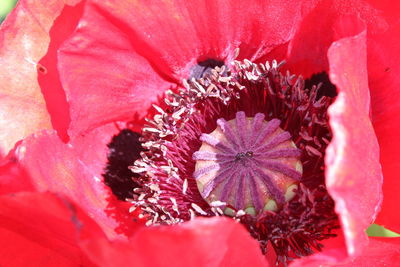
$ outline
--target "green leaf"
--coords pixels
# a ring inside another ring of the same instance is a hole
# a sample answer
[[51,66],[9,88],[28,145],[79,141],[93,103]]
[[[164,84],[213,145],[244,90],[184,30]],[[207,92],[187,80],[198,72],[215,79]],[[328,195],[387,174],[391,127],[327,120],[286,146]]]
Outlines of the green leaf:
[[15,5],[17,1],[18,0],[2,0],[0,6],[0,22],[4,20],[7,15],[12,9]]
[[381,237],[400,237],[400,234],[394,232],[385,228],[382,226],[376,224],[372,224],[367,230],[366,233],[367,231],[368,236]]

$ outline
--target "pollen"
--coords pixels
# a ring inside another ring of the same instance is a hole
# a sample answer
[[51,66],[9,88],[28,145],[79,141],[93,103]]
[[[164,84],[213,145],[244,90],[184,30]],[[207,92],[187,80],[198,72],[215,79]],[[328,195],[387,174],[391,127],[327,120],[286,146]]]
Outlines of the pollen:
[[332,137],[328,121],[327,110],[335,94],[326,94],[327,82],[312,79],[308,81],[287,71],[281,72],[282,63],[275,61],[263,63],[254,63],[248,60],[223,63],[211,60],[200,64],[203,68],[195,68],[190,78],[182,81],[182,88],[175,91],[168,91],[162,105],[155,107],[158,113],[148,119],[141,135],[142,150],[139,158],[130,168],[135,174],[134,179],[137,186],[132,193],[132,210],[139,210],[147,221],[146,225],[169,225],[184,222],[199,217],[228,216],[243,224],[252,236],[258,240],[263,253],[272,248],[277,256],[277,263],[285,264],[296,257],[307,256],[322,248],[321,240],[335,236],[334,231],[340,226],[334,208],[334,202],[325,186],[324,167],[325,151]]
[[202,145],[199,150],[192,155],[196,163],[195,171],[193,175],[197,182],[198,188],[203,198],[209,203],[220,201],[226,203],[225,214],[230,215],[232,210],[237,211],[242,210],[251,215],[256,215],[265,210],[276,210],[286,202],[293,198],[295,189],[302,176],[302,165],[300,160],[301,152],[292,141],[290,133],[282,130],[279,126],[281,121],[277,119],[273,119],[267,122],[263,113],[258,113],[253,117],[246,117],[245,112],[239,111],[234,119],[227,121],[222,118],[217,120],[217,128],[209,134],[202,134],[200,138]]

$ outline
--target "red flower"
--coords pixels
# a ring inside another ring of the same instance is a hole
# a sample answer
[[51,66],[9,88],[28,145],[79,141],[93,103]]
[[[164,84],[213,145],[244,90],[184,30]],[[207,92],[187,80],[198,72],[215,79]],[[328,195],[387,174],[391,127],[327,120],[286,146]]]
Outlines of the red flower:
[[[177,226],[139,229],[128,212],[129,203],[117,200],[101,180],[107,156],[107,143],[127,121],[130,128],[139,130],[152,103],[158,103],[165,90],[181,84],[195,64],[209,58],[231,62],[236,46],[241,49],[240,57],[258,61],[269,59],[286,60],[289,71],[309,78],[314,73],[329,71],[329,77],[338,89],[338,96],[329,109],[333,138],[327,150],[325,159],[327,188],[335,203],[342,227],[339,236],[325,241],[323,251],[292,263],[299,266],[343,261],[349,256],[357,258],[349,266],[375,266],[397,262],[400,243],[395,239],[367,239],[365,229],[377,216],[382,199],[380,159],[384,178],[382,208],[376,222],[399,232],[400,218],[396,213],[396,168],[398,104],[396,98],[399,86],[396,78],[400,71],[397,63],[399,27],[398,12],[400,7],[388,2],[360,1],[349,3],[342,1],[286,1],[277,3],[273,1],[252,2],[236,1],[217,2],[176,1],[164,3],[139,3],[127,1],[56,1],[49,3],[20,1],[17,8],[1,26],[1,74],[2,88],[1,152],[4,156],[18,140],[23,139],[1,164],[2,204],[2,239],[9,251],[0,261],[7,265],[20,265],[13,256],[24,250],[23,260],[50,264],[57,262],[73,265],[94,263],[105,266],[125,265],[128,261],[140,265],[159,265],[168,261],[183,265],[261,265],[265,263],[256,243],[241,226],[227,219],[204,219]],[[50,191],[63,196],[38,193],[12,193],[22,191]],[[75,212],[69,201],[80,204]],[[82,214],[81,209],[96,222]]]

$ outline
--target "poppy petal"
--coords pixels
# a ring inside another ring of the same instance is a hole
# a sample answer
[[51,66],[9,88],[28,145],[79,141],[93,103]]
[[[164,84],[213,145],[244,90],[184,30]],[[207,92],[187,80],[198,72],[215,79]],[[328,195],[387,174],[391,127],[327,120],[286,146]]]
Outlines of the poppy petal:
[[44,68],[39,70],[38,81],[45,99],[47,108],[50,115],[53,127],[65,142],[69,140],[67,132],[70,122],[69,106],[67,102],[66,96],[60,80],[59,73],[57,67],[57,53],[60,46],[72,33],[76,26],[83,12],[83,8],[86,1],[82,1],[78,4],[73,6],[65,5],[60,14],[54,22],[49,33],[50,35],[50,40],[49,47],[46,53],[39,63]]
[[54,20],[58,15],[63,5],[62,1],[44,2],[40,4],[36,1],[19,1],[16,8],[8,16],[1,26],[0,39],[0,78],[1,83],[0,92],[0,154],[6,155],[17,141],[38,130],[51,128],[51,123],[41,91],[37,79],[37,63],[46,52],[50,40],[49,33],[50,28]]
[[122,34],[131,36],[133,49],[146,58],[159,73],[177,82],[184,78],[188,78],[191,68],[198,62],[210,58],[220,60],[232,60],[235,48],[239,47],[241,51],[240,57],[254,59],[263,55],[278,45],[288,41],[292,36],[303,14],[307,12],[311,5],[309,1],[275,1],[271,0],[263,1],[231,1],[227,0],[217,1],[190,1],[178,0],[163,2],[157,1],[135,2],[109,1],[97,1],[94,5],[87,7],[101,13],[122,30]]
[[73,137],[113,121],[123,121],[134,120],[138,123],[148,112],[152,103],[156,103],[168,88],[172,85],[165,81],[156,73],[145,59],[134,51],[130,37],[123,32],[123,28],[104,14],[96,9],[87,7],[76,31],[71,38],[64,42],[59,52],[59,61],[60,79],[65,90],[70,108],[71,123],[69,133]]
[[397,25],[390,28],[387,32],[378,35],[370,36],[368,44],[369,49],[368,68],[370,74],[369,81],[371,92],[372,121],[379,141],[381,157],[381,161],[384,177],[383,191],[384,195],[382,209],[375,223],[377,223],[395,231],[400,231],[400,214],[398,211],[398,190],[400,187],[400,179],[398,178],[399,162],[397,156],[400,149],[400,142],[399,138],[400,134],[400,105],[398,100],[400,97],[400,68],[398,60],[398,56],[400,52],[400,26]]
[[367,267],[375,267],[394,266],[393,264],[400,262],[400,238],[385,238],[371,237],[369,243],[368,247],[364,250],[362,254],[354,259],[350,262],[346,264],[342,264],[336,265],[339,267],[360,267],[358,266]]
[[333,138],[327,149],[325,161],[326,169],[326,182],[330,195],[335,199],[335,209],[340,218],[349,255],[353,256],[359,254],[368,241],[365,231],[375,218],[379,209],[382,198],[382,178],[381,167],[379,163],[379,146],[369,117],[370,109],[370,101],[368,85],[366,45],[366,32],[363,31],[357,35],[341,39],[333,43],[328,51],[328,56],[330,72],[330,80],[337,86],[338,95],[335,101],[329,108],[328,112],[330,125],[333,132]]
[[398,15],[400,12],[400,3],[399,1],[385,0],[367,0],[368,3],[379,11],[384,16],[386,21],[391,25],[394,25],[400,21],[400,19]]
[[[400,261],[400,238],[370,237],[368,245],[363,251],[360,255],[349,261],[345,263],[338,263],[333,260],[334,266],[341,267],[376,267],[393,266],[393,264]],[[297,260],[290,267],[316,267],[321,266],[321,260],[325,260],[325,263],[329,262],[330,258],[321,257],[321,255],[326,253],[321,253]],[[324,248],[324,251],[331,248],[327,247],[329,248]]]
[[11,155],[3,159],[0,159],[0,195],[20,192],[23,191],[35,191],[33,185],[29,176],[26,171],[22,168],[15,158]]
[[0,266],[26,266],[30,264],[37,266],[95,266],[85,255],[80,249],[77,243],[79,235],[84,231],[86,235],[93,235],[101,233],[91,221],[91,219],[86,216],[79,210],[65,199],[49,193],[17,193],[19,194],[5,195],[0,196],[0,245],[2,248],[0,254]]
[[127,263],[131,263],[138,267],[143,266],[163,266],[167,263],[175,267],[184,266],[268,266],[266,261],[259,248],[258,242],[250,236],[243,226],[230,219],[213,217],[214,218],[201,218],[178,225],[143,228],[136,233],[128,242],[115,242],[111,243],[104,239],[96,239],[82,241],[82,247],[88,254],[89,258],[100,266],[126,266]]
[[[125,202],[119,201],[112,195],[108,187],[104,186],[102,174],[107,160],[107,145],[110,141],[112,136],[119,131],[113,124],[101,127],[94,130],[89,134],[71,140],[69,144],[62,143],[55,132],[45,132],[31,136],[24,140],[18,148],[16,152],[16,156],[19,160],[20,164],[27,170],[32,178],[32,183],[37,191],[49,191],[63,194],[80,205],[102,228],[111,239],[122,238],[121,233],[118,229],[123,220],[128,219],[123,216],[129,216],[127,207],[123,206]],[[134,224],[127,220],[126,222],[134,229]]]
[[358,20],[354,20],[353,17],[360,17],[367,23],[369,32],[378,32],[386,29],[387,25],[384,19],[377,10],[364,1],[352,1],[329,0],[325,1],[320,1],[312,11],[304,18],[296,32],[295,36],[290,42],[288,49],[288,54],[286,60],[290,68],[291,72],[302,75],[309,78],[312,74],[329,70],[329,63],[326,54],[332,42],[345,37],[350,36],[359,31],[360,24]]
[[[328,1],[321,1],[304,19],[301,24],[294,37],[290,42],[288,49],[287,61],[291,71],[305,77],[310,77],[313,73],[317,73],[328,69],[327,50],[333,41],[333,34],[332,27],[336,15],[331,3]],[[323,16],[325,20],[320,20],[321,16]]]

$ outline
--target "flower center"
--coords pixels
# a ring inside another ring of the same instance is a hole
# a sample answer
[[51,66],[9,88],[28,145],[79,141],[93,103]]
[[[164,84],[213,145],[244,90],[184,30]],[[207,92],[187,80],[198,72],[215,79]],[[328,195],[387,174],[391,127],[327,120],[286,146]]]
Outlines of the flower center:
[[241,111],[236,113],[236,118],[228,121],[222,118],[217,120],[217,127],[211,134],[202,134],[200,138],[202,144],[199,150],[193,154],[193,159],[197,162],[193,176],[197,182],[198,188],[203,198],[210,204],[217,201],[221,201],[227,204],[224,211],[226,215],[234,215],[233,210],[242,210],[251,215],[255,215],[264,210],[277,210],[278,206],[292,199],[298,182],[302,175],[302,165],[299,159],[301,152],[291,140],[291,135],[279,127],[281,120],[273,119],[268,122],[264,121],[265,115],[259,112],[252,118],[246,118],[245,113]]
[[[240,61],[235,60],[228,65],[212,68],[214,62],[206,62],[202,68],[195,69],[191,78],[183,81],[183,87],[177,92],[167,92],[164,109],[155,105],[158,112],[143,129],[141,140],[144,149],[131,168],[138,176],[131,201],[133,205],[132,210],[137,207],[147,221],[146,225],[173,224],[187,221],[199,216],[230,216],[243,224],[254,238],[258,240],[263,251],[270,247],[274,249],[278,261],[285,263],[293,257],[308,255],[321,248],[320,240],[334,236],[333,229],[338,228],[338,220],[334,210],[334,204],[325,187],[324,174],[324,152],[332,137],[328,123],[327,108],[334,99],[319,90],[325,86],[310,79],[306,88],[303,79],[287,72],[283,74],[277,61],[256,64],[248,60]],[[331,90],[334,97],[335,90]]]

